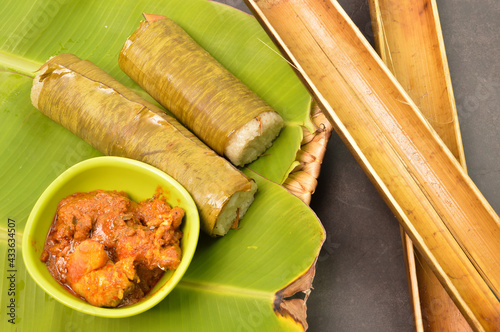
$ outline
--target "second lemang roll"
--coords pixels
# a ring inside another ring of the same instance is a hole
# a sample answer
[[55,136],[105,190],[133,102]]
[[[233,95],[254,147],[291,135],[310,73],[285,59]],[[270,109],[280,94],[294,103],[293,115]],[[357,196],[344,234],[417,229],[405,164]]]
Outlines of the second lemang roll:
[[119,55],[119,67],[162,105],[173,113],[175,117],[220,155],[226,156],[235,166],[243,166],[255,160],[268,149],[283,127],[284,123],[280,115],[254,92],[224,67],[172,20],[161,15],[145,15],[147,21],[142,21],[139,27],[127,40]]
[[255,181],[243,173],[228,161],[210,149],[176,120],[158,107],[148,102],[116,80],[106,72],[88,60],[82,60],[75,55],[66,53],[53,57],[42,66],[33,80],[31,99],[34,106],[43,114],[61,125],[106,155],[113,155],[140,160],[156,167],[173,177],[187,189],[196,203],[200,213],[201,229],[212,236],[224,236],[230,228],[242,218],[253,201],[257,188]]

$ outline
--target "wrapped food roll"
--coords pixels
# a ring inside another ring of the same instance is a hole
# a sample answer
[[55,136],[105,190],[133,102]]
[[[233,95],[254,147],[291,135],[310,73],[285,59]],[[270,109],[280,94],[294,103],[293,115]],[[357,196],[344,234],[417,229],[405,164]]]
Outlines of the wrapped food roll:
[[273,140],[277,137],[283,125],[282,117],[255,93],[231,73],[198,44],[179,26],[168,18],[157,15],[146,15],[147,21],[141,22],[139,27],[127,40],[119,55],[119,64],[122,70],[162,105],[174,114],[177,119],[220,155],[227,157],[234,165],[241,166],[253,161],[272,145]]
[[255,182],[209,148],[171,116],[142,98],[121,84],[101,69],[90,62],[82,60],[71,54],[62,54],[52,58],[42,66],[34,79],[31,94],[32,104],[48,117],[60,124],[87,142],[104,154],[133,158],[150,164],[162,170],[180,182],[191,194],[199,209],[202,229],[212,236],[224,236],[235,221],[243,216],[252,202],[257,188]]

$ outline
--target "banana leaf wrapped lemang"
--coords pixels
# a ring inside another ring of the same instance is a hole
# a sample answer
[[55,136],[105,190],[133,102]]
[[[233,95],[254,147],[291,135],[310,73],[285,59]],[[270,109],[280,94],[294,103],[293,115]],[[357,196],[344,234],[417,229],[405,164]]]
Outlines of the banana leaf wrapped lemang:
[[242,166],[255,160],[270,147],[284,125],[282,117],[269,105],[207,52],[179,26],[169,18],[158,15],[145,15],[147,20],[141,22],[139,28],[128,38],[119,55],[119,64],[120,68],[198,137],[219,154],[226,157],[236,166]]
[[176,120],[158,107],[148,102],[110,76],[103,70],[90,62],[68,53],[52,57],[40,69],[34,79],[31,94],[32,104],[45,115],[80,137],[105,155],[115,155],[139,160],[155,166],[171,176],[183,185],[193,197],[199,210],[202,230],[212,236],[222,236],[244,215],[254,198],[257,188],[255,181],[244,174],[228,161],[214,152]]

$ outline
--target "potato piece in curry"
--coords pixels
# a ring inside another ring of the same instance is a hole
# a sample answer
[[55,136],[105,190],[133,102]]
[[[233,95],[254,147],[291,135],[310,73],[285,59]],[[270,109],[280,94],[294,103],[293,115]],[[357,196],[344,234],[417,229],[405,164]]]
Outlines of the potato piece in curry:
[[56,280],[70,291],[93,305],[101,307],[121,307],[135,303],[145,296],[154,286],[166,270],[174,270],[179,266],[181,258],[180,242],[183,234],[180,229],[184,215],[184,209],[177,207],[171,207],[159,189],[152,198],[138,203],[131,200],[125,192],[97,190],[86,193],[76,193],[61,200],[58,206],[54,220],[49,231],[41,258],[46,264],[51,274]]

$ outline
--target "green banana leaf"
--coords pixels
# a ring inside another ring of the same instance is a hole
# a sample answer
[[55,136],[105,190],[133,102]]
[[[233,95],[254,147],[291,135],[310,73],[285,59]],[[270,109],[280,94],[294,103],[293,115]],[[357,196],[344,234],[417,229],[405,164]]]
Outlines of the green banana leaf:
[[[0,162],[1,167],[0,204],[0,262],[4,272],[0,283],[1,301],[0,331],[107,331],[118,328],[123,331],[151,330],[202,331],[304,330],[304,325],[298,322],[293,311],[284,309],[293,289],[309,291],[308,282],[297,288],[286,287],[305,275],[309,280],[325,237],[324,229],[312,210],[280,185],[292,167],[302,138],[302,127],[313,128],[309,118],[310,96],[253,17],[227,6],[204,0],[115,0],[107,1],[31,0],[5,0],[0,11]],[[202,235],[194,258],[186,274],[174,291],[157,306],[143,314],[123,319],[106,319],[80,313],[64,306],[43,292],[27,273],[22,260],[21,241],[25,224],[31,209],[42,192],[60,173],[80,161],[101,155],[86,143],[39,113],[31,104],[29,95],[34,72],[51,56],[65,52],[71,52],[100,66],[121,82],[150,100],[146,94],[119,69],[117,62],[118,53],[126,39],[137,27],[143,12],[170,16],[232,72],[258,93],[284,117],[286,126],[271,149],[243,171],[258,182],[259,193],[238,229],[221,238],[215,239]],[[9,254],[8,248],[15,248],[15,258]]]

